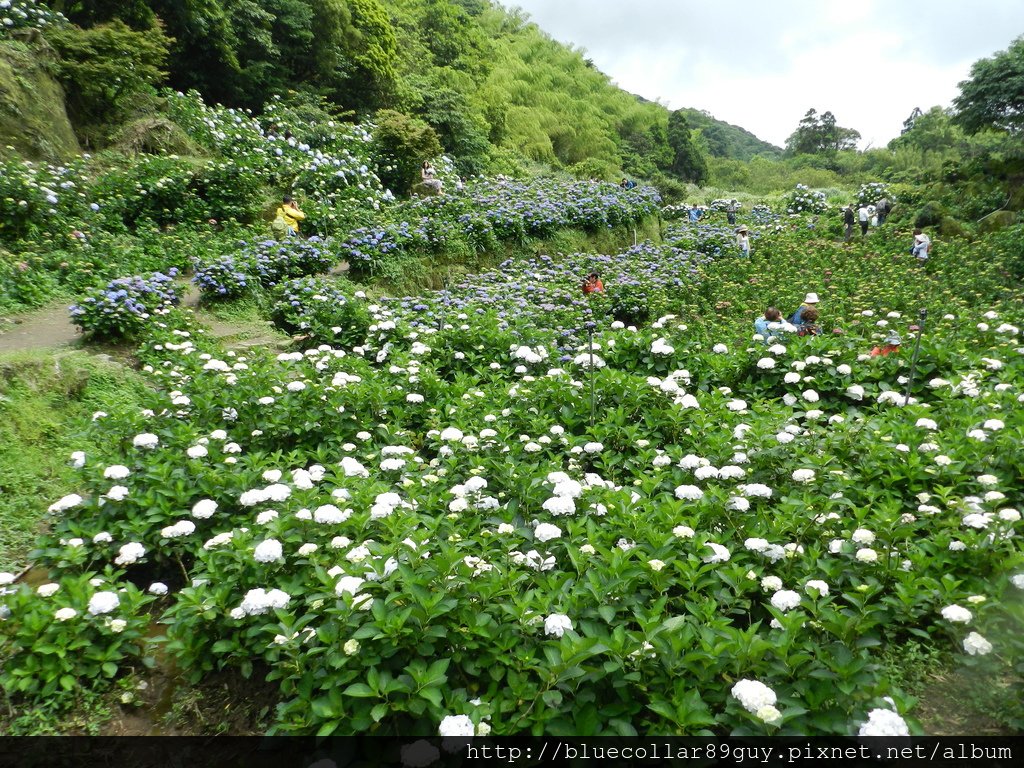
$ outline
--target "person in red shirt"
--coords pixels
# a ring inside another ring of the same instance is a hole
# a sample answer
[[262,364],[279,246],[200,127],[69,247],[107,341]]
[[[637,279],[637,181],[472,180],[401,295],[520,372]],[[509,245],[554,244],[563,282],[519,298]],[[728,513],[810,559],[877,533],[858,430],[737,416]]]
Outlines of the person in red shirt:
[[872,349],[870,353],[871,357],[878,356],[886,356],[890,354],[898,354],[900,350],[901,340],[900,336],[895,333],[891,333],[885,340],[885,345],[881,347],[877,346]]
[[582,284],[582,290],[585,295],[596,292],[604,292],[604,287],[597,272],[591,272],[587,277]]

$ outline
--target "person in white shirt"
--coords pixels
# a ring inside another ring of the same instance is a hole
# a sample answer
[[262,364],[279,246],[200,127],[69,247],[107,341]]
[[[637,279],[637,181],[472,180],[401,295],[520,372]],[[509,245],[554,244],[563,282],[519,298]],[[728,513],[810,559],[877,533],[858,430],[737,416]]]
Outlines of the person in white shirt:
[[750,242],[748,234],[748,230],[746,226],[741,226],[737,231],[737,245],[740,251],[740,255],[744,257],[750,257]]
[[919,229],[914,229],[914,243],[909,252],[916,257],[920,263],[924,263],[929,257],[929,253],[931,249],[931,242],[929,237]]
[[867,234],[870,220],[870,213],[866,204],[861,204],[858,210],[858,217],[861,229],[862,235],[863,236]]

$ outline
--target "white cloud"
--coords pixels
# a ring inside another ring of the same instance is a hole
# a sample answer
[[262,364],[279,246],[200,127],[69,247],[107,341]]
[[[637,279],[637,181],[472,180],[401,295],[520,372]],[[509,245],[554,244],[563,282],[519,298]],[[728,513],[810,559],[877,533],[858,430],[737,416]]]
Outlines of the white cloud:
[[839,124],[862,133],[861,147],[882,146],[899,134],[903,121],[915,107],[949,106],[974,61],[1005,49],[1024,28],[1024,4],[1016,0],[978,0],[968,5],[950,0],[890,2],[867,0],[846,4],[796,0],[786,3],[716,3],[663,0],[507,0],[502,4],[521,7],[552,38],[586,49],[586,56],[622,88],[673,108],[693,107],[740,126],[781,147],[809,108],[833,111]]

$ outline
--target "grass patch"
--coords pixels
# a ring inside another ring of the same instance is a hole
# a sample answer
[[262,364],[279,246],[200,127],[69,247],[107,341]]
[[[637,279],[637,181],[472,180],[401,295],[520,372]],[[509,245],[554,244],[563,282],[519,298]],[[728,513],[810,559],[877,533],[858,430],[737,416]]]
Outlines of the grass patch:
[[205,316],[227,323],[262,323],[265,316],[268,312],[271,297],[261,290],[255,295],[250,295],[229,301],[202,301],[196,311],[196,317],[201,322],[205,322]]
[[47,507],[63,495],[75,490],[76,474],[69,464],[70,453],[75,450],[89,451],[96,447],[83,435],[93,413],[99,410],[110,412],[134,407],[147,389],[141,378],[122,365],[80,352],[33,351],[0,354],[0,570],[20,570],[26,563],[26,556],[42,526]]
[[1021,688],[1024,683],[1008,664],[991,657],[976,661],[969,668],[949,650],[912,641],[885,650],[881,662],[889,681],[918,700],[911,715],[918,720],[926,734],[937,736],[975,735],[996,736],[1020,733],[1024,727],[1024,701],[1021,697]]

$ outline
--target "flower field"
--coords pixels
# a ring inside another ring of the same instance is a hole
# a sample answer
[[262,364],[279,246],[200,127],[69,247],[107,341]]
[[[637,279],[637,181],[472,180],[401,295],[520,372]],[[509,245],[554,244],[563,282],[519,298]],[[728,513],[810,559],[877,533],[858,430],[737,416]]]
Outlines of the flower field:
[[[91,303],[156,296],[158,311],[138,311],[138,358],[154,389],[145,408],[94,414],[91,433],[102,452],[69,456],[81,475],[78,492],[52,502],[50,528],[33,557],[50,579],[34,587],[3,574],[0,684],[18,702],[72,694],[84,679],[123,680],[153,656],[152,625],[165,654],[193,683],[225,668],[279,686],[275,733],[824,734],[919,732],[913,698],[883,674],[879,653],[913,639],[955,649],[970,667],[1024,664],[1024,549],[1020,535],[1024,456],[1024,314],[1019,283],[1007,271],[1017,251],[1001,241],[940,245],[926,271],[900,256],[902,239],[879,232],[872,243],[844,249],[796,220],[767,216],[755,229],[753,259],[734,259],[716,224],[672,224],[662,245],[646,242],[622,253],[524,257],[419,296],[376,297],[355,284],[322,276],[321,257],[254,245],[248,258],[196,272],[204,290],[272,285],[270,319],[307,339],[292,352],[227,351],[175,303],[162,275],[105,289]],[[531,195],[557,196],[555,190],[478,188],[471,211],[461,199],[422,202],[409,232],[429,232],[468,213],[467,227],[537,231],[548,217],[586,227],[630,220],[619,199],[569,187],[549,211]],[[825,335],[753,339],[752,321],[770,301],[789,313],[811,289],[821,295]],[[354,233],[342,251],[380,254],[398,229]],[[872,357],[869,352],[892,329],[905,335],[901,354]],[[600,271],[608,293],[583,297],[578,279],[591,268]],[[915,363],[912,323],[924,325]]]

